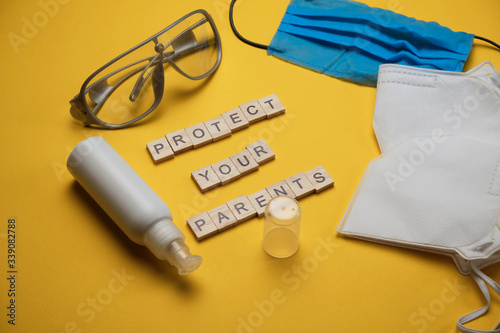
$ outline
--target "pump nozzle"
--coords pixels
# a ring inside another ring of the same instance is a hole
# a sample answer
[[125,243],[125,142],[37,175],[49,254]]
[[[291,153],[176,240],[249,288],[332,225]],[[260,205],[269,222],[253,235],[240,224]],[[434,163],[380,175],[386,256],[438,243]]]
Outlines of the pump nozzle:
[[192,255],[188,247],[184,241],[184,237],[175,225],[168,219],[160,221],[149,228],[144,239],[145,244],[157,258],[163,260],[167,259],[169,263],[177,267],[179,275],[185,275],[197,269],[202,264],[202,257],[196,255]]
[[195,270],[201,265],[202,261],[202,257],[197,255],[192,255],[189,249],[182,239],[177,239],[170,244],[167,249],[167,260],[178,269],[178,273],[181,275],[185,275]]

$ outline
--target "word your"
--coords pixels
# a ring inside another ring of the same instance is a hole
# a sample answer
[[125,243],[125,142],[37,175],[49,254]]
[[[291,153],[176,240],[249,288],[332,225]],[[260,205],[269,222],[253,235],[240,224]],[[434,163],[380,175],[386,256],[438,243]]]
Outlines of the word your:
[[265,188],[249,196],[243,195],[207,212],[203,212],[191,218],[187,219],[187,223],[194,234],[198,241],[225,230],[238,224],[254,217],[263,215],[267,204],[271,199],[280,195],[288,196],[298,200],[313,193],[318,193],[328,188],[333,187],[334,181],[324,168],[321,165],[305,173],[301,172],[288,178]]
[[275,154],[263,138],[262,139],[247,146],[246,149],[212,165],[208,165],[193,172],[190,174],[202,193],[219,186],[224,185],[245,175],[257,170],[259,166],[275,158]]
[[[297,116],[288,113],[280,117],[276,117],[269,121],[256,132],[248,132],[247,136],[239,139],[240,144],[238,144],[236,149],[240,150],[244,150],[248,144],[250,144],[261,139],[265,139],[268,143],[273,142],[276,133],[284,131],[289,124],[296,119]],[[183,219],[185,220],[202,212],[207,210],[212,200],[213,199],[217,198],[220,193],[220,187],[216,188],[201,194],[198,189],[192,189],[193,194],[189,203],[185,202],[179,203],[178,208]]]
[[275,94],[263,98],[245,103],[234,109],[223,113],[219,116],[210,120],[167,134],[163,137],[154,141],[147,143],[147,148],[155,164],[172,158],[176,155],[189,150],[200,147],[227,137],[231,136],[233,132],[249,127],[249,125],[264,119],[268,119],[281,114],[285,113],[285,108]]

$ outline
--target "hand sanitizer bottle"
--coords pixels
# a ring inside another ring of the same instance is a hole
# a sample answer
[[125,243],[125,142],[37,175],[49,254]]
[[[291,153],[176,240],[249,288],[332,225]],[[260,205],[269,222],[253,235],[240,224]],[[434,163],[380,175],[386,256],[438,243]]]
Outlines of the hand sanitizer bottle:
[[166,260],[177,268],[180,275],[188,274],[200,266],[202,258],[196,255],[192,255],[184,242],[185,238],[183,234],[172,221],[172,215],[169,208],[161,199],[127,163],[102,137],[91,137],[79,143],[69,155],[67,163],[67,168],[72,175],[103,209],[128,237],[137,244],[144,245],[159,259]]

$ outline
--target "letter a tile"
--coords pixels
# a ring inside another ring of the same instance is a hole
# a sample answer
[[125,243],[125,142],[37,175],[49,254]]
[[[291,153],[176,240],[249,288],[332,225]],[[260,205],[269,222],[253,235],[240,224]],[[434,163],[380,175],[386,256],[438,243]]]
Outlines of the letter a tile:
[[216,226],[219,233],[220,232],[233,226],[237,224],[238,222],[234,215],[226,204],[224,204],[207,212],[210,217]]

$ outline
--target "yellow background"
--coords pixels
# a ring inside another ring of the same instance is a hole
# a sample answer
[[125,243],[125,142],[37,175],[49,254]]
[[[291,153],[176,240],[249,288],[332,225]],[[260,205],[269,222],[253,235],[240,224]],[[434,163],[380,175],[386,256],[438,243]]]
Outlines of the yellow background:
[[[380,154],[372,128],[372,121],[376,89],[321,75],[270,56],[235,39],[228,22],[228,0],[151,1],[68,1],[51,10],[53,15],[43,22],[42,4],[50,1],[3,1],[0,9],[1,88],[0,246],[0,332],[398,332],[456,332],[455,321],[460,316],[482,306],[484,301],[472,278],[460,275],[450,258],[340,237],[335,231],[369,161]],[[147,120],[132,128],[114,131],[84,128],[70,117],[68,101],[78,92],[85,78],[104,63],[191,11],[202,7],[212,14],[222,38],[223,58],[219,70],[205,83],[189,81],[169,69],[163,102]],[[70,150],[80,141],[95,134],[104,137],[167,203],[192,252],[205,258],[200,269],[183,278],[166,262],[157,261],[147,249],[130,242],[66,171],[65,163]],[[185,224],[186,218],[244,194],[248,195],[282,179],[322,164],[335,180],[335,188],[301,200],[303,212],[300,250],[292,257],[280,260],[271,258],[261,249],[262,219],[257,218],[198,243]],[[155,166],[145,148],[146,143],[173,131],[210,119],[240,104],[275,92],[287,108],[287,115],[257,123],[227,139],[178,156]],[[493,0],[477,2],[449,0],[363,0],[372,5],[500,41],[500,2]],[[201,195],[190,177],[190,171],[225,158],[259,138],[265,138],[276,153],[276,159],[238,181]],[[234,15],[240,32],[249,39],[269,44],[289,1],[238,0]],[[7,324],[7,219],[16,218],[17,251],[16,326]],[[476,42],[465,71],[487,59],[500,68],[500,52]],[[495,296],[490,313],[469,326],[490,330],[500,317],[500,300]],[[11,33],[21,36],[24,23],[36,18],[41,25],[21,44],[14,47],[8,39]],[[485,271],[496,280],[500,280],[498,264]]]

